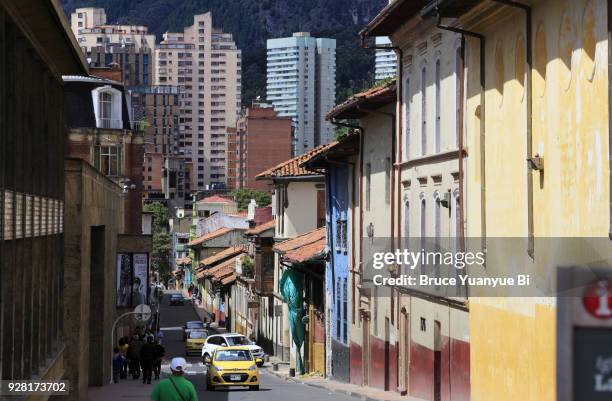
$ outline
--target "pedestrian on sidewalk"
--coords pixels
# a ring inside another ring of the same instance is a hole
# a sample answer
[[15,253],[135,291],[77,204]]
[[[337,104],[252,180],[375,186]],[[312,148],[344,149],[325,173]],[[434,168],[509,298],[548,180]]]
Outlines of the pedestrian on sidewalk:
[[127,337],[122,337],[118,342],[119,347],[118,347],[123,357],[123,362],[120,373],[120,379],[127,379],[128,373],[127,353],[128,351],[129,346],[129,342]]
[[162,344],[164,338],[164,334],[160,327],[156,335],[159,344]]
[[186,365],[186,359],[179,357],[172,359],[170,367],[172,374],[169,378],[160,381],[154,388],[151,394],[151,401],[198,401],[197,395],[194,386],[189,380],[184,377],[184,372]]
[[165,354],[165,349],[162,345],[160,339],[158,339],[156,346],[156,359],[154,367],[155,379],[155,380],[159,380],[160,377],[162,360]]
[[113,357],[113,368],[112,372],[113,376],[113,382],[118,384],[120,376],[124,363],[124,358],[120,351],[119,347],[115,347],[113,351],[114,352]]
[[138,335],[134,335],[132,339],[129,344],[128,351],[129,366],[130,374],[134,380],[138,379],[140,376],[140,352],[143,345],[142,341],[139,339]]
[[143,384],[151,384],[153,366],[157,358],[156,347],[152,337],[147,337],[147,343],[142,346],[140,354],[140,360],[143,372]]

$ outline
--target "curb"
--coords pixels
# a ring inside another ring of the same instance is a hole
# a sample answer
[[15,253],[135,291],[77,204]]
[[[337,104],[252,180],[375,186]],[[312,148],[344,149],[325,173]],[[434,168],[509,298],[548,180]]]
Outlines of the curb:
[[332,389],[329,388],[324,385],[315,383],[310,383],[306,381],[295,378],[276,372],[272,370],[268,367],[264,369],[269,373],[281,379],[298,384],[302,384],[311,387],[316,388],[343,395],[347,395],[364,401],[388,401],[390,400],[375,398],[371,397],[352,390]]

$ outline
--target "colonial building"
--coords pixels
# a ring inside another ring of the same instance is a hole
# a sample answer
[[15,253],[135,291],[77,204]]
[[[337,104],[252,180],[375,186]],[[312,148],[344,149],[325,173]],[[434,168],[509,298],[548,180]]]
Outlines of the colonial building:
[[[317,154],[328,148],[329,144],[320,146],[302,155],[288,160],[259,174],[256,179],[270,180],[274,184],[273,207],[273,215],[276,223],[274,238],[275,242],[291,239],[325,225],[325,194],[324,175],[319,171],[312,171],[300,166],[305,162]],[[288,308],[280,291],[279,282],[286,268],[282,265],[280,256],[276,254],[274,264],[274,299],[268,310],[273,311],[272,332],[274,336],[271,340],[273,354],[285,361],[290,361],[291,340],[288,319]],[[295,358],[291,359],[295,368]]]
[[93,76],[64,76],[64,84],[66,95],[65,107],[68,152],[69,156],[83,159],[117,183],[123,190],[125,197],[125,233],[142,234],[142,174],[143,152],[143,134],[138,128],[132,126],[125,89],[121,83]]

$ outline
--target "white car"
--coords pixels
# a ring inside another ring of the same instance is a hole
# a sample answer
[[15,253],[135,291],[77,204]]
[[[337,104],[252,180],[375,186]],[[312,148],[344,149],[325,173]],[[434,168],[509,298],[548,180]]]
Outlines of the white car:
[[[202,357],[205,364],[209,362],[216,349],[231,346],[240,346],[249,349],[254,358],[263,360],[265,354],[262,348],[251,341],[244,335],[236,333],[226,333],[222,334],[210,335],[202,348]],[[263,361],[257,365],[259,366],[263,365]]]

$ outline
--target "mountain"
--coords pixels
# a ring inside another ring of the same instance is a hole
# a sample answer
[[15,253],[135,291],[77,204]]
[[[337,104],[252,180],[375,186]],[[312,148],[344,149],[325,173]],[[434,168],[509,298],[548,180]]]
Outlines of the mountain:
[[214,25],[233,34],[238,46],[243,51],[243,104],[247,104],[258,95],[265,97],[266,54],[265,39],[286,36],[298,31],[309,31],[314,36],[337,38],[337,100],[341,101],[347,96],[373,84],[374,51],[359,48],[358,31],[385,6],[387,0],[60,0],[68,17],[78,7],[105,7],[108,23],[125,23],[145,25],[160,38],[164,31],[182,31],[183,27],[193,24],[193,15],[212,11]]

